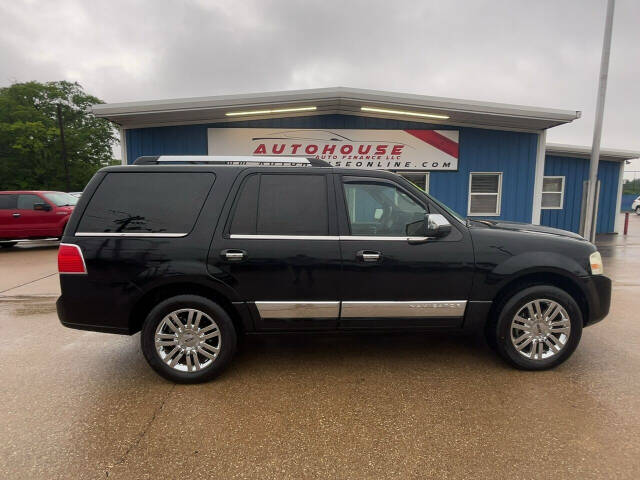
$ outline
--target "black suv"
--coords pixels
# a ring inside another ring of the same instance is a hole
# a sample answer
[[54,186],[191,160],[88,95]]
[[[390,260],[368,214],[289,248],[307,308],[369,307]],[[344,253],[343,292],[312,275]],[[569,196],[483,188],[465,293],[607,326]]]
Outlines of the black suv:
[[576,234],[551,228],[500,221],[464,219],[402,177],[384,171],[332,168],[320,160],[295,158],[140,157],[134,166],[102,168],[88,184],[66,228],[58,256],[62,294],[57,303],[58,316],[66,327],[132,335],[140,330],[142,349],[150,366],[163,376],[176,382],[197,382],[213,378],[231,361],[239,335],[277,332],[418,331],[482,332],[503,358],[518,368],[538,370],[554,367],[568,358],[578,345],[583,328],[605,318],[610,307],[611,281],[602,274],[602,262],[595,246]]

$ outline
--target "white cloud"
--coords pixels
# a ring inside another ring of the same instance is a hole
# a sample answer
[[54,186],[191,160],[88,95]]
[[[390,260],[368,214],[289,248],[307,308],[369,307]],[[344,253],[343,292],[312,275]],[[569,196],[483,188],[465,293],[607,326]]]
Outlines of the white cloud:
[[[0,86],[16,81],[65,79],[80,82],[87,91],[110,102],[343,85],[442,96],[582,110],[583,118],[569,125],[549,130],[550,141],[590,145],[605,8],[605,0],[518,0],[395,0],[309,0],[304,2],[268,0],[238,1],[233,0],[172,2],[157,0],[94,2],[76,0],[5,2],[0,3]],[[640,12],[640,1],[618,0],[616,11],[603,144],[619,148],[640,149],[638,114],[640,66],[640,31],[636,25]]]

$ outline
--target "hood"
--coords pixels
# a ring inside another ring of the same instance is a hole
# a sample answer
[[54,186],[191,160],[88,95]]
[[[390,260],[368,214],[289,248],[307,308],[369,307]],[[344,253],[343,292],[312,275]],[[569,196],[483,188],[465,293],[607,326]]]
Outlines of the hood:
[[547,234],[571,238],[586,241],[582,236],[573,232],[569,231],[545,226],[499,220],[472,219],[468,219],[469,225],[471,227],[482,227],[503,230],[516,231],[526,233],[543,234]]

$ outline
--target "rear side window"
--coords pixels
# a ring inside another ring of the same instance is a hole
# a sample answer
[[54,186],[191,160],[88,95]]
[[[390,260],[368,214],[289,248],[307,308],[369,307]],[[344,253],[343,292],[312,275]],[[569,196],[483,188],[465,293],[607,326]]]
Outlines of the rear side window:
[[115,172],[107,174],[91,198],[77,229],[78,233],[172,233],[187,234],[192,228],[215,178],[213,174],[199,172],[183,173],[148,172],[142,173]]
[[230,230],[230,234],[291,235],[328,235],[328,208],[326,175],[272,174],[256,174],[245,180],[236,204]]
[[0,194],[0,209],[16,209],[17,203],[17,195],[13,194]]

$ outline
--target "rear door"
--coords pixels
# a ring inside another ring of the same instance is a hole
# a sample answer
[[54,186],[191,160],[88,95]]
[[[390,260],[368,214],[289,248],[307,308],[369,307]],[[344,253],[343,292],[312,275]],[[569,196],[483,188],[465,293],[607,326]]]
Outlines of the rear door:
[[0,193],[0,238],[5,239],[17,238],[16,218],[17,195],[14,194]]
[[364,177],[337,176],[336,181],[343,270],[340,286],[342,304],[340,328],[406,328],[461,327],[471,285],[474,259],[471,239],[466,229],[451,219],[453,228],[450,234],[442,238],[434,238],[422,243],[410,243],[406,230],[408,224],[424,219],[425,213],[443,213],[422,194],[388,179]]
[[250,171],[236,182],[236,193],[228,207],[227,221],[219,224],[213,241],[209,259],[210,270],[221,270],[227,275],[229,283],[252,310],[258,330],[336,329],[339,310],[337,283],[340,271],[340,257],[333,187],[331,175],[319,170],[302,172],[299,168],[294,171]]

